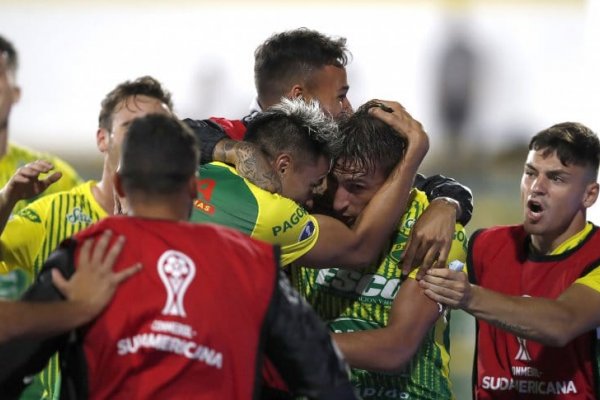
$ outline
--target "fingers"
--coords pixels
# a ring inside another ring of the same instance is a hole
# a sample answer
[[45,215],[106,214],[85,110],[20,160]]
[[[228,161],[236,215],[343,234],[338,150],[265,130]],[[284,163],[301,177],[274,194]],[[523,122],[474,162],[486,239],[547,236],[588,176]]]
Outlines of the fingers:
[[53,164],[47,161],[43,160],[36,160],[36,161],[29,163],[24,166],[20,168],[21,173],[26,176],[34,176],[38,175],[42,173],[46,173],[54,168]]
[[89,268],[90,260],[90,256],[91,248],[93,243],[93,239],[88,239],[83,242],[83,243],[80,249],[80,252],[78,262],[78,268]]
[[[426,271],[432,268],[437,265],[438,265],[439,259],[438,260],[439,255],[438,246],[430,246],[426,253],[422,263],[417,274],[417,280],[421,279],[425,275]],[[440,264],[443,265],[445,264]]]
[[374,100],[374,101],[382,104],[392,110],[392,112],[385,111],[385,110],[379,107],[373,107],[368,110],[369,114],[381,120],[387,124],[395,128],[401,130],[402,127],[399,123],[400,121],[409,119],[412,120],[412,118],[402,105],[396,102],[387,101],[379,100]]
[[[124,246],[125,240],[125,236],[119,236],[111,247],[106,254],[103,261],[102,266],[103,270],[112,270],[117,258],[121,252]],[[100,257],[105,254],[105,250],[101,252]],[[112,232],[108,237],[109,241],[112,234]],[[108,240],[106,244],[108,244]]]
[[408,276],[416,264],[415,263],[415,259],[418,245],[418,241],[413,240],[413,235],[411,231],[403,256],[402,261],[402,276],[404,277]]
[[141,263],[137,263],[132,266],[125,269],[119,272],[114,274],[114,281],[117,285],[121,283],[138,272],[142,269],[142,265]]
[[41,182],[45,182],[43,183],[46,184],[46,187],[49,186],[57,181],[62,177],[62,173],[58,171],[50,175],[45,179]]

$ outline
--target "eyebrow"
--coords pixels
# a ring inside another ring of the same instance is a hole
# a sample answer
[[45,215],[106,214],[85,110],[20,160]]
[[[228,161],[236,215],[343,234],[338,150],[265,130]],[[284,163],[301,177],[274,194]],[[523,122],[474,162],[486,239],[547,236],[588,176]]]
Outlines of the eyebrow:
[[[571,173],[563,169],[556,169],[552,170],[546,171],[543,173],[547,175],[552,175],[556,176],[557,175],[562,175],[569,176],[572,174]],[[525,163],[526,168],[539,172],[539,170],[529,163]]]

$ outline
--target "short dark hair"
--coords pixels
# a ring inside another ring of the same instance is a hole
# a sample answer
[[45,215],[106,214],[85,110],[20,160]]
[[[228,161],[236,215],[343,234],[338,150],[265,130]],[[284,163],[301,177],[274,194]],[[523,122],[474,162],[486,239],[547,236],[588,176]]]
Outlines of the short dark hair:
[[120,84],[107,94],[101,103],[101,110],[99,116],[99,127],[103,128],[109,131],[112,131],[112,120],[115,109],[119,103],[129,97],[133,96],[142,95],[157,99],[172,109],[172,104],[171,95],[161,84],[158,80],[150,76],[144,76],[132,81],[126,81]]
[[592,168],[595,177],[598,171],[600,160],[600,143],[598,137],[591,129],[580,123],[574,122],[563,122],[552,126],[537,133],[531,140],[529,144],[529,150],[541,151],[544,156],[548,155],[555,152],[563,165],[575,165]]
[[275,34],[270,37],[255,50],[255,62],[254,69],[256,90],[259,99],[278,99],[284,96],[293,83],[306,81],[314,71],[329,65],[340,67],[346,67],[350,54],[346,47],[346,39],[342,37],[335,38],[329,37],[317,31],[304,28],[300,28]]
[[13,44],[9,40],[4,37],[0,35],[0,56],[5,56],[7,61],[7,66],[12,72],[16,72],[18,68],[19,59],[18,54]]
[[184,187],[190,177],[195,174],[199,160],[199,147],[195,136],[189,128],[174,117],[158,114],[149,114],[149,115],[135,119],[129,127],[122,146],[121,158],[119,170],[124,190],[128,193],[135,191],[156,195],[165,195],[173,193]]
[[256,114],[248,125],[244,140],[258,145],[270,159],[283,152],[288,152],[307,162],[315,162],[319,156],[323,155],[330,158],[334,158],[338,151],[340,137],[337,125],[330,116],[324,114],[320,108],[319,103],[315,101],[306,102],[298,97],[297,99],[284,99],[279,103],[271,107],[267,111]]
[[378,103],[372,101],[364,104],[353,114],[340,121],[341,145],[336,169],[371,172],[375,171],[378,166],[383,169],[386,178],[398,163],[404,158],[408,145],[408,141],[405,135],[399,133],[383,121],[369,114],[368,110],[373,107],[377,107]]

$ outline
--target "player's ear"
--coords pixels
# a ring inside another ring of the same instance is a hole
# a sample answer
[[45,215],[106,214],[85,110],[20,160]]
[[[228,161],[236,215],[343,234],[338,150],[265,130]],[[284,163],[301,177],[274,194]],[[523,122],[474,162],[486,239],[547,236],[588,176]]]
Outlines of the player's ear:
[[196,177],[194,174],[189,180],[187,186],[187,190],[189,194],[191,199],[196,199],[198,194],[197,187]]
[[110,134],[107,129],[99,127],[96,134],[97,148],[103,153],[107,152],[107,151],[109,147],[109,136]]
[[598,197],[599,191],[599,184],[595,182],[589,184],[588,185],[584,194],[583,203],[586,208],[588,208],[592,206],[596,201]]
[[292,158],[289,154],[285,153],[280,153],[276,158],[274,164],[275,169],[279,176],[282,176],[289,172],[291,168],[292,164]]
[[17,103],[20,101],[21,95],[21,90],[20,86],[14,85],[16,86],[11,87],[11,99],[13,104]]
[[304,93],[304,90],[302,86],[298,84],[295,84],[290,90],[287,95],[286,97],[290,98],[291,99],[295,99],[299,97],[302,97]]

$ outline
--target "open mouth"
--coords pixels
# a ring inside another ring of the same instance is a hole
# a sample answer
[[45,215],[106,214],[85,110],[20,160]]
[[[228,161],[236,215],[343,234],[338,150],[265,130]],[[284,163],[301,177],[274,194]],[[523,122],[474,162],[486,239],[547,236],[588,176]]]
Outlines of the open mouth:
[[534,221],[539,220],[540,220],[542,216],[545,209],[543,204],[539,201],[538,200],[530,199],[527,203],[528,214],[530,219]]
[[543,211],[543,208],[541,204],[537,201],[533,200],[529,200],[527,204],[528,208],[534,213],[538,213]]

